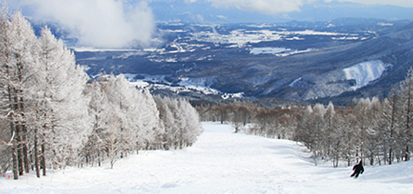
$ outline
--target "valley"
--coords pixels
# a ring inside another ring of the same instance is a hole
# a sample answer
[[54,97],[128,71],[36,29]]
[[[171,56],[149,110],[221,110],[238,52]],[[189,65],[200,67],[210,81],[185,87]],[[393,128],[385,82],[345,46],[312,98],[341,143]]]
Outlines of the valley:
[[125,74],[133,84],[150,89],[153,93],[170,96],[183,96],[190,99],[205,99],[211,101],[218,101],[235,98],[254,99],[275,98],[284,100],[324,102],[332,101],[339,104],[346,104],[356,97],[385,97],[392,86],[403,79],[410,65],[411,59],[409,58],[413,44],[409,42],[413,34],[413,28],[409,28],[409,21],[357,20],[349,18],[323,22],[293,22],[277,24],[231,24],[209,25],[178,23],[158,23],[158,36],[152,39],[152,46],[144,48],[135,48],[119,50],[109,49],[104,50],[83,48],[74,48],[78,63],[88,67],[88,74],[94,76],[104,73]]

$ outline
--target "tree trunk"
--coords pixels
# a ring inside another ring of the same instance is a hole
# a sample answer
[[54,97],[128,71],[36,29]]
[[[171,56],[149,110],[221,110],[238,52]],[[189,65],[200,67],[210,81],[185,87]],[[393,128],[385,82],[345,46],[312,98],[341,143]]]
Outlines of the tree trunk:
[[15,143],[13,143],[13,150],[12,154],[13,164],[13,171],[14,179],[17,180],[18,180],[19,176],[18,164],[17,151]]
[[[16,141],[18,135],[14,121],[13,113],[12,112],[9,116],[10,122],[11,138],[12,146],[12,153],[13,171],[14,179],[17,180],[18,180],[19,176],[19,172],[18,153],[18,143],[20,143]],[[13,100],[10,87],[10,85],[8,89],[9,94],[8,95],[10,103],[10,108],[14,111]]]
[[41,164],[43,172],[43,176],[46,176],[46,162],[45,149],[46,146],[45,145],[44,139],[41,146],[42,151],[41,160]]
[[98,155],[98,166],[101,167],[101,155],[99,150]]
[[[412,96],[412,85],[411,78],[409,79],[408,90],[407,108],[406,117],[406,135],[409,135],[410,125],[411,110],[410,108]],[[406,161],[410,160],[409,155],[409,149],[408,145],[406,145],[405,156],[405,161]]]
[[392,148],[390,148],[389,151],[388,160],[388,164],[391,165],[392,165]]
[[409,154],[410,150],[409,152],[409,147],[410,146],[406,145],[405,157],[405,161],[409,161],[410,159],[410,152]]
[[[30,163],[28,155],[28,148],[27,131],[28,133],[27,128],[25,124],[24,114],[20,115],[23,117],[23,122],[24,122],[21,126],[22,132],[22,142],[23,150],[22,148],[23,154],[23,159],[25,171],[27,173],[29,173],[30,169]],[[19,108],[22,113],[24,113],[24,104],[23,99],[24,98],[20,97],[19,104]],[[21,76],[20,79],[22,79]],[[22,93],[22,91],[19,92]]]
[[16,135],[15,131],[15,127],[13,122],[10,123],[11,130],[12,140],[11,139],[13,145],[12,146],[12,151],[13,171],[13,175],[15,180],[18,180],[19,176],[18,165],[17,151],[17,147],[15,139],[15,135]]
[[[23,136],[23,158],[24,162],[25,172],[28,173],[30,172],[30,162],[28,152],[27,140],[27,136],[25,133]],[[25,128],[24,126],[23,128]]]
[[[24,100],[22,96],[23,90],[21,89],[16,89],[16,94],[15,98],[16,106],[16,110],[18,110],[22,120],[19,123],[18,127],[21,134],[19,135],[21,150],[21,154],[19,154],[19,161],[21,161],[21,165],[22,169],[24,167],[26,173],[29,173],[30,169],[30,165],[28,156],[27,139],[27,129],[25,125],[24,126],[25,121],[24,116]],[[18,70],[17,74],[20,83],[24,83],[23,77],[23,73],[24,63],[20,62],[18,63],[17,64],[17,70]],[[21,175],[24,174],[22,170]],[[20,58],[20,55],[17,57]]]
[[[13,175],[15,180],[18,180],[19,178],[19,163],[17,155],[18,149],[18,144],[19,142],[16,143],[17,136],[19,135],[16,130],[16,126],[14,122],[14,118],[13,113],[12,111],[9,115],[10,123],[10,129],[11,141],[13,145],[12,149],[13,169]],[[12,92],[13,91],[10,85],[7,88],[9,101],[11,110],[14,111],[13,99]],[[7,68],[6,66],[7,70],[10,70]]]
[[39,179],[40,178],[40,174],[39,161],[39,155],[38,150],[39,152],[38,143],[38,130],[36,127],[35,132],[34,141],[34,145],[35,165],[36,175]]
[[115,142],[115,135],[113,131],[110,137],[109,148],[110,162],[111,168],[112,170],[114,165],[116,161],[115,151],[116,153]]
[[24,175],[24,171],[23,156],[23,149],[21,135],[21,125],[17,125],[16,127],[17,143],[17,155],[18,163],[19,175]]

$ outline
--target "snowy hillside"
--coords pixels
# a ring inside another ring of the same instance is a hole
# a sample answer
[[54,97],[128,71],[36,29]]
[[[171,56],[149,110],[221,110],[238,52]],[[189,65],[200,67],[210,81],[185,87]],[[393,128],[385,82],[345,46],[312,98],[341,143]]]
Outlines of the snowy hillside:
[[330,163],[314,167],[305,148],[293,142],[233,133],[231,125],[222,125],[215,123],[203,123],[204,132],[192,147],[177,151],[147,151],[117,161],[112,171],[107,163],[103,167],[71,168],[60,171],[50,172],[48,176],[40,179],[31,174],[17,181],[4,177],[0,177],[0,193],[159,193],[410,193],[413,186],[413,162],[400,163],[390,166],[383,166],[365,167],[365,173],[357,179],[350,178],[351,167],[332,168]]
[[354,80],[356,81],[356,85],[352,87],[355,91],[356,90],[365,86],[369,84],[369,82],[373,81],[379,78],[386,69],[386,64],[379,60],[375,60],[377,61],[371,61],[360,63],[351,67],[347,68],[343,70],[345,73],[347,80]]

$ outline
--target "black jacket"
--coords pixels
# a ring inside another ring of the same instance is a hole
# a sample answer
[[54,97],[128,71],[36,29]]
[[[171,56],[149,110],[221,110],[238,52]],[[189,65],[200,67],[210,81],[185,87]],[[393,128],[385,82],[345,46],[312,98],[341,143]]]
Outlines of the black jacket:
[[362,161],[360,161],[360,163],[354,166],[353,169],[355,172],[356,173],[361,173],[361,175],[364,171],[364,169],[362,165]]

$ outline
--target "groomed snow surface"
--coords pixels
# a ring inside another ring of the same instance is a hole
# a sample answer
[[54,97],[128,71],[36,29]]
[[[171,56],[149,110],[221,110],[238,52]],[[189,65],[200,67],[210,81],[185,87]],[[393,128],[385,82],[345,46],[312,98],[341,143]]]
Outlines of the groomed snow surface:
[[162,151],[144,151],[137,155],[132,155],[116,162],[114,169],[109,169],[109,163],[101,167],[71,168],[54,172],[50,169],[48,176],[39,179],[32,173],[16,181],[5,177],[0,177],[0,193],[91,193],[187,193],[299,193],[335,193],[413,193],[413,162],[407,162],[386,166],[365,166],[365,173],[357,179],[350,178],[351,167],[332,168],[330,163],[315,166],[305,148],[292,141],[271,139],[239,133],[233,133],[233,128],[229,125],[214,123],[203,123],[204,132],[193,146],[184,150]]

